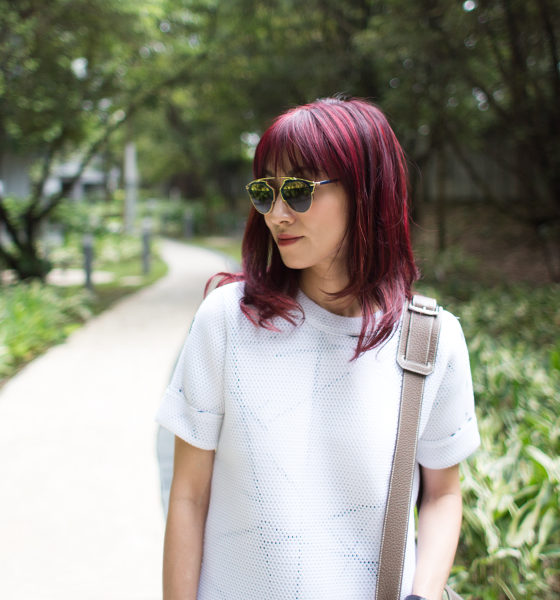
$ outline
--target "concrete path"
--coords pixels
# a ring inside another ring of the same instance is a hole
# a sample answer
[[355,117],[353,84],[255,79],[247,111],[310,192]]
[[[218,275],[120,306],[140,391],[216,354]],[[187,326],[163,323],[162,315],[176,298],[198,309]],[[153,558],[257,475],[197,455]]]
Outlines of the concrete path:
[[161,598],[161,557],[164,526],[156,451],[156,426],[153,417],[194,312],[201,300],[204,283],[212,272],[233,268],[218,254],[168,241],[161,243],[162,254],[171,267],[168,275],[153,286],[119,302],[115,307],[90,321],[64,344],[54,348],[27,366],[0,391],[0,599],[7,600],[153,600]]

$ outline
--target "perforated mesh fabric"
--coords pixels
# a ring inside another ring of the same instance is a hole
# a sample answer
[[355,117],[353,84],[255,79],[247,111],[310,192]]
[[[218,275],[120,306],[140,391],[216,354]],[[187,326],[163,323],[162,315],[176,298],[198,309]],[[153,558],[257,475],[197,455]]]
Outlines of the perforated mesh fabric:
[[[306,317],[296,328],[278,319],[279,333],[254,327],[238,309],[243,285],[236,283],[214,290],[200,306],[156,420],[192,445],[216,451],[198,600],[324,600],[345,598],[371,600],[375,591],[382,526],[395,439],[402,374],[396,362],[398,331],[386,344],[350,362],[362,321],[330,314],[300,293],[298,298]],[[418,456],[421,463],[432,468],[442,468],[458,462],[473,452],[479,442],[474,412],[468,357],[460,326],[453,316],[444,312],[436,368],[426,381]],[[402,596],[410,594],[415,562],[413,512],[411,508]]]

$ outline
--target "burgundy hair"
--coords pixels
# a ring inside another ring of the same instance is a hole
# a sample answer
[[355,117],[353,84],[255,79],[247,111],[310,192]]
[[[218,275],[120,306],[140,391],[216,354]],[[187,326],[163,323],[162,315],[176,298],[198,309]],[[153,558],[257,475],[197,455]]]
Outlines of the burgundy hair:
[[[350,199],[348,225],[346,234],[349,283],[335,297],[351,296],[358,299],[362,307],[363,323],[354,358],[388,339],[400,317],[404,301],[409,298],[412,284],[418,277],[410,243],[407,198],[407,172],[403,151],[385,116],[376,106],[362,99],[327,98],[294,108],[279,116],[263,135],[256,149],[253,166],[255,178],[263,177],[270,165],[279,166],[287,158],[291,166],[310,175],[339,179]],[[245,280],[245,293],[241,305],[242,312],[256,325],[273,329],[272,318],[281,317],[295,324],[295,313],[302,310],[294,299],[297,292],[299,271],[286,267],[261,214],[252,208],[246,226],[242,247],[243,273],[224,278],[219,284],[234,280]],[[382,318],[375,324],[374,312],[380,307]]]

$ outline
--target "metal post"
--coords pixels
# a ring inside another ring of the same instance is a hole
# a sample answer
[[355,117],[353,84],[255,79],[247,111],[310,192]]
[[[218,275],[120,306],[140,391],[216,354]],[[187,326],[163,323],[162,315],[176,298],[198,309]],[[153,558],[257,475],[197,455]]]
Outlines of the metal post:
[[139,176],[137,164],[136,149],[134,142],[128,142],[125,147],[124,175],[125,185],[125,204],[124,223],[125,233],[130,234],[133,232],[136,213],[136,208],[138,197]]
[[187,207],[184,212],[183,223],[183,236],[187,239],[191,239],[194,235],[194,223],[193,212],[191,208]]
[[88,290],[93,290],[92,277],[93,255],[93,235],[89,233],[84,235],[83,240],[84,263],[85,277],[85,285]]
[[149,274],[150,270],[151,248],[151,224],[149,220],[145,219],[143,223],[142,232],[142,258],[143,274],[145,275]]

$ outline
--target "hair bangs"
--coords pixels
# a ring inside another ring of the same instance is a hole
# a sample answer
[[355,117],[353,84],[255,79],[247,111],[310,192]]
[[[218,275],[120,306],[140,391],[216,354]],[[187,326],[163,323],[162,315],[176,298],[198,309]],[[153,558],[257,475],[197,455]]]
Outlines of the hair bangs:
[[277,118],[263,136],[257,147],[254,160],[254,176],[258,178],[276,174],[281,171],[291,175],[297,175],[315,178],[321,174],[329,178],[338,178],[345,168],[340,159],[340,154],[336,152],[332,143],[323,125],[315,116],[310,105],[293,109]]

